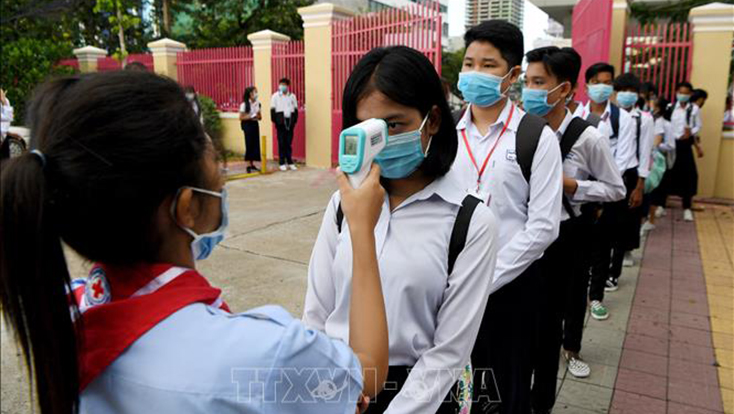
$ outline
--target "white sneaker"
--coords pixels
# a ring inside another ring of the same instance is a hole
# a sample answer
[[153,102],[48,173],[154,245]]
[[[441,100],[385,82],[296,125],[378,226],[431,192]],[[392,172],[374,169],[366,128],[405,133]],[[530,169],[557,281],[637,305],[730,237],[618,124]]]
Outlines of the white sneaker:
[[630,267],[634,266],[634,259],[631,252],[626,252],[623,259],[623,266],[626,267]]
[[280,171],[287,171],[287,166],[285,165],[280,165],[279,168]]
[[641,235],[643,235],[643,234],[653,230],[656,228],[656,225],[651,223],[648,221],[647,221],[642,225],[641,230]]
[[660,218],[665,216],[666,214],[664,207],[660,206],[656,209],[655,216],[656,218]]
[[291,169],[289,170],[296,171],[297,169],[297,168],[295,164],[290,164],[288,167]]
[[575,357],[570,354],[571,353],[564,352],[564,357],[566,358],[567,368],[572,375],[577,378],[587,378],[590,374],[590,366],[582,360]]
[[685,221],[690,222],[694,221],[694,219],[692,211],[689,209],[685,209],[683,215],[684,222]]

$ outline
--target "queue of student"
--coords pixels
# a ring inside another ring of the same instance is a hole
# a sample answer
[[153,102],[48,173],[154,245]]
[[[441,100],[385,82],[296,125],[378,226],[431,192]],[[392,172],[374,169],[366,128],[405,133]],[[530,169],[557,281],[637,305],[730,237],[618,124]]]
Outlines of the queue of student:
[[[582,61],[572,48],[547,47],[529,51],[521,106],[506,95],[521,74],[524,40],[519,28],[502,21],[487,21],[465,34],[466,52],[458,85],[468,105],[452,115],[440,79],[425,55],[405,46],[378,48],[367,53],[354,68],[344,90],[343,125],[347,127],[374,117],[387,121],[389,139],[366,181],[355,190],[340,172],[339,189],[329,201],[310,261],[303,319],[295,320],[280,307],[268,306],[233,315],[220,294],[196,269],[223,238],[229,220],[227,194],[211,143],[179,85],[155,74],[127,71],[60,78],[41,87],[29,108],[33,151],[2,166],[2,307],[33,372],[41,413],[234,412],[283,413],[544,413],[553,410],[560,355],[573,376],[584,377],[592,373],[580,355],[587,301],[595,320],[609,318],[603,294],[616,290],[626,255],[639,245],[646,179],[656,150],[676,159],[652,198],[651,223],[670,193],[682,194],[686,210],[695,191],[693,152],[701,124],[699,104],[690,102],[691,85],[681,83],[673,111],[663,100],[640,100],[640,80],[603,63],[591,65],[585,74],[588,104],[574,102]],[[72,282],[63,256],[62,242],[95,264],[88,278]],[[287,139],[295,110],[282,80],[274,116]],[[255,89],[245,92],[241,118],[246,132],[260,116]],[[281,166],[292,164],[287,153],[281,153]]]

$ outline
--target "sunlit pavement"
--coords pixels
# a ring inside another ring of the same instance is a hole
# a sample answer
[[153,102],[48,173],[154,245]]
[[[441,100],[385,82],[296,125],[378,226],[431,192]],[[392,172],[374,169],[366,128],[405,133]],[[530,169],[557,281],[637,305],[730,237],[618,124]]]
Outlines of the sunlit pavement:
[[[562,361],[559,373],[559,398],[553,413],[689,413],[734,412],[732,370],[734,342],[733,335],[734,271],[732,267],[734,220],[731,208],[707,205],[705,211],[696,213],[696,224],[681,221],[681,211],[672,209],[648,238],[644,255],[635,251],[638,265],[642,257],[642,266],[624,268],[619,291],[606,294],[605,303],[611,311],[607,321],[587,320],[581,356],[592,366],[590,378],[576,379],[566,372]],[[227,184],[231,206],[229,236],[207,261],[200,263],[199,270],[224,291],[225,298],[235,312],[269,303],[279,303],[296,316],[301,315],[306,286],[307,263],[330,195],[336,188],[332,172],[303,168],[295,172],[279,172],[264,176],[231,181]],[[11,337],[2,326],[0,413],[30,412],[27,380]],[[84,276],[89,266],[70,253],[69,260],[73,277]]]

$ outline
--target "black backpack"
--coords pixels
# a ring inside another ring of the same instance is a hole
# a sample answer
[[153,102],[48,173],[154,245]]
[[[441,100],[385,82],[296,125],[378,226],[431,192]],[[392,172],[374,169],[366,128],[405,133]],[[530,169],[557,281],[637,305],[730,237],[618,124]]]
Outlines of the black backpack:
[[[526,182],[530,183],[532,165],[534,157],[543,129],[548,124],[544,118],[526,113],[520,122],[516,136],[516,153],[517,161],[521,169]],[[453,112],[452,116],[456,125],[463,116],[467,107]]]
[[[562,161],[565,161],[571,150],[581,135],[588,127],[593,127],[592,123],[579,117],[574,117],[571,121],[563,135],[560,142]],[[577,216],[570,203],[570,202],[565,194],[562,194],[562,201],[564,208],[571,218],[576,218]]]
[[[457,257],[463,249],[465,245],[469,227],[473,213],[479,203],[481,203],[481,200],[471,195],[467,195],[464,199],[456,217],[452,231],[450,241],[448,252],[448,274],[450,275],[454,267]],[[341,234],[344,215],[340,202],[336,214],[336,224],[338,232]]]
[[[620,116],[619,109],[615,104],[610,104],[610,118],[612,124],[613,134],[610,139],[617,137],[619,132],[619,118]],[[600,116],[590,112],[587,116],[586,119],[593,127],[598,128],[601,118]]]

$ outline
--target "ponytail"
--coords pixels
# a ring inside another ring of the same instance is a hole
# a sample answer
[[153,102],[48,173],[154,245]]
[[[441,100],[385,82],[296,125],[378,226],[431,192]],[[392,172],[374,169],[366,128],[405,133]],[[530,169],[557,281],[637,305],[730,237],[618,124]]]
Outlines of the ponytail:
[[41,156],[29,152],[19,157],[5,162],[0,179],[0,224],[0,299],[5,320],[14,330],[31,377],[35,380],[39,406],[42,414],[68,414],[77,412],[79,399],[79,379],[77,357],[77,341],[70,311],[70,278],[64,256],[56,219]]

